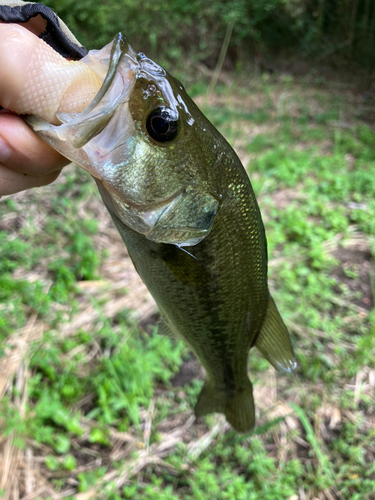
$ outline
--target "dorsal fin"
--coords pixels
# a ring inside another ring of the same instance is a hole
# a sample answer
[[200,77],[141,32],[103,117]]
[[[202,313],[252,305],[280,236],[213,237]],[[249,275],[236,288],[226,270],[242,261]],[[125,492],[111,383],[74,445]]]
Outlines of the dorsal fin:
[[293,370],[296,366],[296,361],[294,355],[293,350],[287,329],[283,321],[271,296],[270,295],[266,315],[261,330],[256,339],[255,345],[261,353],[276,369],[280,369],[289,372]]

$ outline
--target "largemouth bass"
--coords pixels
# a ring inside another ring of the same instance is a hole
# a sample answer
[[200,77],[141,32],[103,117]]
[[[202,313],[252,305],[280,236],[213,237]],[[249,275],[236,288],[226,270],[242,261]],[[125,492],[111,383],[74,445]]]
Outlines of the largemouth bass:
[[104,202],[126,246],[137,271],[155,299],[165,323],[165,328],[183,338],[204,366],[206,378],[195,409],[196,416],[201,416],[214,412],[223,413],[230,424],[239,432],[249,432],[254,426],[254,405],[252,387],[247,370],[249,350],[254,346],[278,369],[289,371],[295,367],[295,361],[287,330],[269,293],[267,282],[267,253],[265,233],[258,205],[247,174],[235,152],[187,95],[181,83],[144,55],[135,53],[120,33],[113,42],[100,51],[91,51],[83,60],[103,81],[100,90],[86,109],[78,113],[57,113],[60,124],[52,124],[35,117],[28,117],[27,122],[41,138],[62,154],[82,167],[95,178]]

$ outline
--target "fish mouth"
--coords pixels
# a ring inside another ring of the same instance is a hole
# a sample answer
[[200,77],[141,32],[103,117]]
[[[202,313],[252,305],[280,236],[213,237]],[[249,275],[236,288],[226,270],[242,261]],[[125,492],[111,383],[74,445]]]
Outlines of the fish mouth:
[[64,124],[68,125],[69,131],[69,139],[72,146],[78,149],[87,144],[90,140],[101,132],[121,104],[128,101],[134,84],[138,64],[134,50],[129,46],[124,36],[119,32],[112,43],[107,46],[94,57],[91,51],[81,62],[91,65],[93,70],[100,72],[99,64],[106,63],[106,57],[102,58],[99,54],[103,51],[107,52],[111,48],[108,70],[106,74],[101,87],[92,101],[83,112],[77,115],[73,114],[58,113],[57,118]]
[[117,119],[116,127],[121,130],[122,136],[119,140],[119,131],[116,135],[116,141],[123,141],[123,136],[130,136],[133,132],[133,126],[128,106],[129,99],[139,71],[139,64],[136,53],[128,44],[123,34],[119,33],[112,42],[100,50],[90,51],[81,61],[89,66],[97,75],[102,82],[100,89],[89,105],[80,113],[65,113],[59,112],[55,115],[62,124],[54,125],[31,115],[24,118],[37,135],[67,158],[78,164],[91,175],[95,178],[103,180],[105,172],[100,167],[100,163],[117,147],[113,140],[107,141],[108,133],[101,137],[116,116],[123,114],[120,126]]

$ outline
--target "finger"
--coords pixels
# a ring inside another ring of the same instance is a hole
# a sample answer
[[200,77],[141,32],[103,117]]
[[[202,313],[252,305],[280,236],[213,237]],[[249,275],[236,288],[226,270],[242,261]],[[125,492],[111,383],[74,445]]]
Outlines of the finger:
[[54,172],[42,177],[35,177],[24,174],[11,170],[0,164],[0,196],[8,195],[16,193],[30,188],[43,186],[49,184],[55,180],[59,176],[60,171]]
[[0,164],[19,173],[37,177],[46,175],[59,170],[70,162],[37,137],[22,119],[16,115],[8,113],[0,114]]

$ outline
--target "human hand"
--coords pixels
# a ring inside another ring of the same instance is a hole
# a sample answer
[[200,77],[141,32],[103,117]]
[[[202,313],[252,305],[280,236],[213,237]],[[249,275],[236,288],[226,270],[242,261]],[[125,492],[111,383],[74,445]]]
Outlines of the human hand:
[[[2,110],[0,114],[0,196],[13,194],[23,190],[48,184],[54,181],[58,176],[62,167],[70,162],[51,148],[35,135],[25,122],[15,114]],[[14,70],[13,65],[14,58],[9,58],[9,25],[0,23],[0,106],[8,107],[9,98],[16,102],[22,87],[12,85],[11,74]],[[33,47],[24,43],[25,58]],[[11,49],[10,54],[14,55]]]
[[0,111],[0,196],[12,194],[23,190],[48,184],[57,178],[61,169],[70,162],[42,141],[17,114],[32,114],[51,123],[60,123],[56,118],[56,111],[69,111],[63,106],[71,106],[76,113],[82,111],[93,98],[101,84],[96,75],[87,79],[87,66],[81,63],[67,61],[32,33],[32,22],[29,31],[18,25],[0,23],[0,104],[4,109]]
[[[38,138],[34,133],[20,117],[15,114],[0,112],[0,196],[12,194],[35,187],[46,185],[54,181],[58,176],[62,168],[70,162]],[[4,70],[0,64],[0,81]],[[0,106],[1,104],[1,89],[0,91]]]

